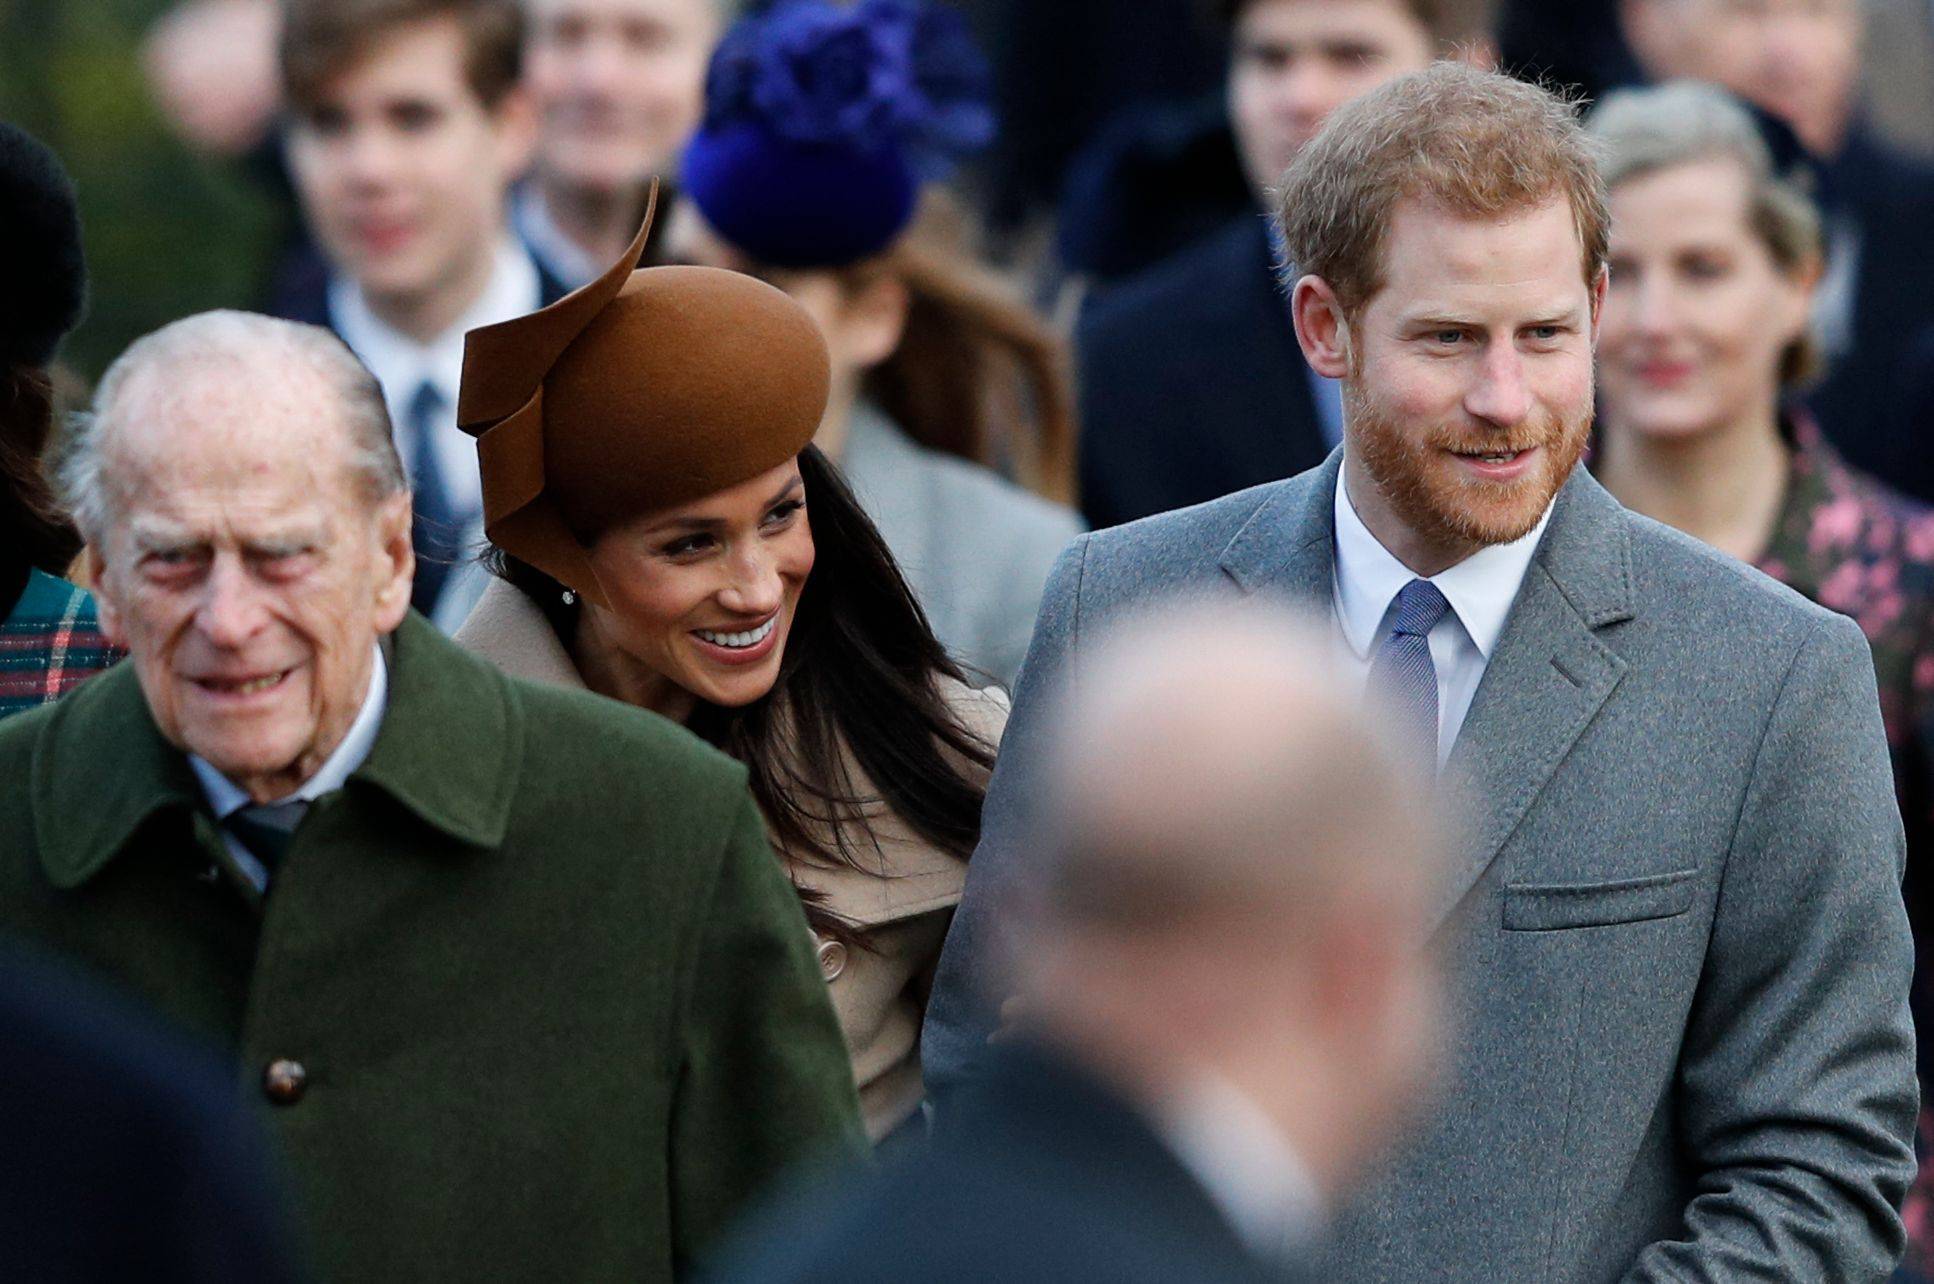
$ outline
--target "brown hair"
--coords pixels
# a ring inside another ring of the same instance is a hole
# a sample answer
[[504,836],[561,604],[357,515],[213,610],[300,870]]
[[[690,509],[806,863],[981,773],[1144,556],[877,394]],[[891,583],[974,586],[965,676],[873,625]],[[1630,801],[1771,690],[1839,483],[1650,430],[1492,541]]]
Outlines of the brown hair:
[[1382,286],[1382,246],[1393,211],[1404,200],[1425,202],[1464,217],[1498,218],[1562,198],[1568,202],[1581,244],[1581,271],[1589,284],[1603,272],[1608,255],[1609,221],[1606,193],[1591,143],[1578,122],[1578,105],[1536,85],[1455,62],[1440,62],[1370,92],[1338,109],[1317,137],[1301,151],[1284,176],[1279,211],[1289,271],[1322,277],[1335,291],[1346,312],[1354,315]]
[[847,290],[857,291],[883,274],[900,280],[910,297],[905,330],[897,352],[867,374],[864,393],[922,445],[1012,474],[1036,493],[1058,502],[1071,502],[1076,428],[1070,360],[1065,343],[991,271],[978,265],[971,248],[966,216],[942,190],[929,190],[914,226],[886,254],[840,272]]
[[457,20],[463,39],[466,82],[486,107],[494,108],[520,79],[523,35],[522,9],[517,0],[283,0],[279,58],[286,99],[299,110],[315,105],[329,81],[367,53],[375,43],[403,26],[449,17]]
[[0,578],[23,575],[26,565],[57,575],[64,575],[81,546],[81,540],[61,508],[41,462],[54,423],[58,398],[53,378],[47,370],[26,366],[0,369]]
[[[1494,32],[1497,0],[1393,0],[1441,44],[1447,45],[1490,38]],[[1210,11],[1217,22],[1232,27],[1247,9],[1260,0],[1209,0]]]
[[[1703,83],[1680,81],[1661,86],[1615,92],[1591,113],[1586,126],[1603,151],[1603,171],[1608,188],[1667,169],[1708,160],[1731,161],[1740,167],[1747,185],[1746,223],[1781,272],[1796,277],[1820,265],[1824,251],[1822,221],[1818,207],[1799,182],[1777,174],[1770,150],[1750,111],[1724,90]],[[1809,326],[1783,351],[1777,373],[1785,390],[1807,383],[1822,371],[1824,360],[1817,337]]]

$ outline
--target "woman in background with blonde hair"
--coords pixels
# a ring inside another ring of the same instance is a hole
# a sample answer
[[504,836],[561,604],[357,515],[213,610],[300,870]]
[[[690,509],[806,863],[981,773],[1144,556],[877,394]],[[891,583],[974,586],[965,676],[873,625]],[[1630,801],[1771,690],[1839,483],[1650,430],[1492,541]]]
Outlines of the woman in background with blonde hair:
[[908,578],[942,642],[965,664],[1007,684],[1019,668],[1052,559],[1082,528],[1072,510],[1073,400],[1064,345],[990,273],[975,263],[964,217],[934,182],[956,156],[992,137],[984,64],[955,13],[905,0],[867,0],[849,7],[820,0],[793,0],[734,26],[715,55],[707,87],[706,120],[684,157],[684,193],[667,240],[677,260],[749,272],[782,288],[807,308],[827,338],[833,365],[832,395],[816,444],[839,464]]

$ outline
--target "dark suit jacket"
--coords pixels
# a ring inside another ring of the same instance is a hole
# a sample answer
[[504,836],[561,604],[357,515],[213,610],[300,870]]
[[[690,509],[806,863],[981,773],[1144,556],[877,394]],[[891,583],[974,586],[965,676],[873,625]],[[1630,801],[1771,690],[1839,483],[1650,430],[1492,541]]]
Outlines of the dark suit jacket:
[[1934,302],[1934,244],[1927,233],[1934,222],[1934,167],[1888,149],[1857,126],[1842,154],[1822,171],[1830,208],[1842,209],[1858,221],[1862,235],[1854,308],[1852,348],[1835,359],[1825,381],[1806,397],[1826,434],[1850,464],[1923,501],[1934,502],[1934,457],[1929,435],[1934,425],[1915,416],[1932,381],[1925,350],[1917,355],[1913,346],[1924,336]]
[[[1444,1102],[1342,1225],[1324,1280],[1561,1281],[1880,1280],[1900,1255],[1917,1095],[1909,995],[1914,953],[1900,891],[1905,849],[1868,643],[1856,625],[1680,533],[1626,511],[1581,469],[1563,487],[1444,771],[1471,816],[1437,896],[1440,945],[1452,975],[1457,1054],[1443,1066]],[[981,837],[928,1004],[922,1067],[943,1112],[997,1023],[993,968],[1006,905],[1027,879],[1051,692],[1081,647],[1171,594],[1276,597],[1331,611],[1338,453],[1318,471],[1073,542],[1051,577],[986,800]]]
[[1250,1256],[1216,1206],[1134,1109],[1103,1085],[1056,1054],[1010,1047],[996,1058],[989,1078],[961,1102],[934,1148],[859,1179],[811,1183],[834,1188],[788,1202],[758,1221],[719,1263],[713,1279],[748,1284],[983,1284],[993,1281],[1103,1282],[1110,1284],[1239,1284],[1284,1279]]
[[1246,213],[1217,234],[1093,304],[1077,331],[1082,421],[1080,476],[1083,513],[1095,529],[1206,501],[1265,482],[1285,479],[1320,463],[1328,452],[1309,387],[1308,374],[1273,267],[1266,220],[1258,213]]
[[125,1281],[273,1284],[296,1279],[277,1191],[260,1137],[236,1098],[232,1076],[218,1063],[114,997],[7,947],[0,958],[0,1279],[48,1284]]

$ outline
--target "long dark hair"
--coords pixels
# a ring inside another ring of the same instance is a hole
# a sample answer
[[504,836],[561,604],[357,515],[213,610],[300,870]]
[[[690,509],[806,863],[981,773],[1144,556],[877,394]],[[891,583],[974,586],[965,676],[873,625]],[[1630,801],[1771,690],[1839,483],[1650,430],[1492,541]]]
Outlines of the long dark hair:
[[[883,540],[835,467],[815,446],[798,456],[816,559],[799,602],[774,689],[747,707],[727,708],[701,702],[687,722],[689,729],[748,766],[752,793],[780,849],[825,864],[866,870],[859,853],[876,845],[862,810],[876,799],[860,797],[845,769],[847,754],[874,786],[878,801],[934,847],[966,861],[978,840],[986,778],[994,751],[961,721],[942,692],[941,679],[965,683],[967,676],[939,642]],[[494,548],[486,558],[491,569],[534,600],[568,648],[575,637],[579,607],[565,602],[562,586],[531,566]],[[865,934],[805,895],[807,919],[822,934],[863,945]]]
[[17,366],[0,369],[0,592],[25,582],[30,567],[64,577],[82,542],[60,507],[42,470],[42,458],[55,418],[55,393],[50,375],[37,367]]

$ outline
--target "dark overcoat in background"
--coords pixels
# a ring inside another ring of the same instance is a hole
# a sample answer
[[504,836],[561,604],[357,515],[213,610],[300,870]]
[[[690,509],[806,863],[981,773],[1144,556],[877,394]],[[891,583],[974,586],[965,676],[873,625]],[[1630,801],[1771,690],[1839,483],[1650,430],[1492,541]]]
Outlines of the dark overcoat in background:
[[707,1277],[721,1284],[972,1284],[1029,1281],[1075,1284],[1256,1284],[1290,1279],[1286,1262],[1264,1262],[1251,1254],[1221,1210],[1138,1111],[1109,1087],[1062,1056],[1032,1047],[1008,1047],[997,1054],[990,1077],[954,1103],[941,1136],[929,1152],[910,1155],[875,1173],[825,1183],[758,1218]]
[[278,1200],[281,1183],[271,1169],[261,1138],[232,1092],[232,1077],[217,1059],[119,999],[10,946],[0,949],[0,1279],[51,1284],[287,1284],[300,1278]]
[[1077,334],[1082,432],[1079,463],[1081,507],[1090,525],[1098,530],[1295,475],[1322,462],[1329,450],[1321,430],[1305,364],[1273,265],[1266,219],[1252,211],[1182,253],[1101,297],[1086,313]]
[[669,1279],[779,1170],[827,1148],[858,1147],[857,1108],[843,1043],[818,974],[800,906],[772,854],[742,768],[669,722],[604,699],[517,683],[461,650],[412,613],[393,637],[387,712],[367,762],[307,812],[258,918],[228,885],[209,878],[221,840],[184,755],[161,739],[130,664],[0,728],[0,777],[16,783],[0,799],[0,925],[84,961],[235,1052],[245,1089],[269,1110],[315,1259],[329,1280]]

